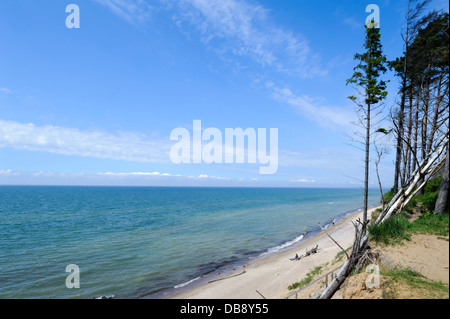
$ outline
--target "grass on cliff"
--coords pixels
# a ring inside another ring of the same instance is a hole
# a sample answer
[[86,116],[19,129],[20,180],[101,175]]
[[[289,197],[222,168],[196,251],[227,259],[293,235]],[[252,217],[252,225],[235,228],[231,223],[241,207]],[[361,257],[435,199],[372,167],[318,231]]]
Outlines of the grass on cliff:
[[441,282],[430,280],[419,273],[409,268],[394,268],[392,269],[383,269],[380,274],[386,278],[383,297],[385,299],[449,299],[449,286]]
[[[404,208],[400,214],[393,216],[384,222],[376,225],[373,224],[368,227],[369,234],[372,240],[378,244],[393,245],[402,243],[404,241],[409,241],[412,233],[430,234],[445,237],[449,237],[449,216],[448,211],[441,215],[435,215],[433,212],[439,189],[441,178],[436,178],[429,181],[424,188],[424,194],[414,196],[408,204]],[[413,213],[421,216],[413,222],[408,222],[408,216]],[[385,194],[385,199],[392,198],[392,190]]]
[[428,213],[420,217],[413,222],[409,222],[405,216],[401,215],[397,215],[392,217],[380,224],[374,225],[370,225],[368,229],[371,239],[378,244],[391,245],[399,244],[405,241],[409,241],[412,234],[416,233],[436,235],[442,237],[449,237],[449,214],[436,215]]

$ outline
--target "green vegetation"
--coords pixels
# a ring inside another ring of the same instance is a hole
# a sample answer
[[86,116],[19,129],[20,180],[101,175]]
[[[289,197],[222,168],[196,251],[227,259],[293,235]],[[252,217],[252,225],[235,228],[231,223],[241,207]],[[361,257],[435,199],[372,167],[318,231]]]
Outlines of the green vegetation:
[[[410,201],[404,208],[403,211],[408,213],[412,213],[415,208],[420,210],[423,213],[429,211],[433,212],[439,190],[442,176],[429,180],[424,188],[424,195],[415,195]],[[394,191],[392,187],[391,189],[383,195],[384,201],[387,205],[394,196]]]
[[[368,228],[371,239],[378,243],[389,245],[399,244],[406,240],[410,240],[410,234],[417,233],[430,234],[440,236],[449,236],[449,214],[434,215],[433,211],[440,186],[441,178],[436,178],[429,181],[424,188],[424,194],[414,196],[409,203],[405,207],[402,213],[394,216],[382,223],[377,225],[372,224]],[[406,217],[413,212],[421,215],[418,219],[411,223]],[[386,193],[387,197],[391,196],[392,190]]]
[[414,296],[425,299],[432,298],[432,299],[443,298],[448,298],[449,294],[449,286],[443,283],[430,280],[419,273],[409,268],[402,269],[398,268],[391,269],[382,270],[380,274],[388,278],[386,284],[388,289],[385,290],[385,298],[404,298],[409,296],[398,295],[407,293]]
[[314,277],[322,273],[323,268],[328,264],[327,262],[327,264],[319,266],[317,266],[312,270],[308,273],[307,273],[306,277],[299,282],[297,282],[289,286],[288,287],[289,290],[298,289],[302,288],[306,286],[313,281]]
[[368,230],[372,240],[379,244],[391,245],[400,244],[405,240],[410,240],[410,235],[415,233],[430,234],[439,236],[443,239],[448,240],[447,238],[442,238],[442,236],[449,236],[449,214],[436,215],[429,213],[427,213],[411,223],[407,219],[405,216],[400,215],[394,216],[382,223],[377,225],[369,225]]
[[386,204],[389,203],[394,196],[394,191],[392,187],[391,190],[385,193],[383,196],[384,201]]
[[376,211],[375,209],[371,215],[371,223],[374,223],[382,211],[382,209],[381,208],[377,208]]
[[410,225],[410,231],[413,233],[418,233],[431,234],[439,236],[449,236],[449,214],[436,215],[427,213],[412,223]]
[[373,224],[368,227],[368,230],[372,240],[373,240],[377,243],[381,243],[387,245],[393,245],[401,243],[404,240],[410,240],[410,234],[407,232],[410,227],[410,224],[407,219],[402,216],[393,216],[384,222],[380,224],[375,225]]
[[403,211],[407,213],[412,213],[415,209],[422,213],[433,212],[438,194],[440,185],[443,176],[436,178],[432,179],[425,185],[424,190],[424,194],[420,195],[415,195],[405,207]]

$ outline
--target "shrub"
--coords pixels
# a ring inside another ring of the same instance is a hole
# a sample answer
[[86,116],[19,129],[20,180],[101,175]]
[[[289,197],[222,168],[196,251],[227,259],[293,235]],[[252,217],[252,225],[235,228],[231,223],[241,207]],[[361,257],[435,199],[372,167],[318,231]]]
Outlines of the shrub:
[[442,178],[442,176],[439,176],[441,177],[431,179],[428,181],[424,188],[424,193],[432,193],[437,192],[439,191]]

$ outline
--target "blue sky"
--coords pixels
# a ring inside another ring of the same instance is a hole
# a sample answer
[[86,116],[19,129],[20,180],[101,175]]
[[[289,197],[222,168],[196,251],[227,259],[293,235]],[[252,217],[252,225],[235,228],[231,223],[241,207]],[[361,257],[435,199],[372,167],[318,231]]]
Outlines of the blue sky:
[[[0,184],[236,186],[329,187],[362,187],[363,153],[350,137],[357,128],[349,122],[355,120],[354,104],[346,98],[356,92],[345,84],[355,65],[352,55],[362,51],[367,4],[379,5],[383,49],[389,60],[402,53],[401,32],[405,22],[406,1],[334,1],[162,0],[56,0],[34,1],[0,1]],[[274,174],[259,174],[260,163],[173,164],[168,153],[176,142],[169,139],[172,129],[183,127],[192,132],[193,120],[201,120],[202,128],[214,127],[224,132],[225,128],[278,128],[278,171]],[[390,140],[379,141],[391,152],[382,159],[380,171],[384,187],[392,187],[394,148]],[[65,8],[70,3],[78,4],[80,11],[80,28],[67,29]],[[383,77],[390,80],[386,110],[396,102],[398,83],[390,72]],[[448,1],[435,0],[428,8],[448,10]],[[375,167],[372,162],[370,185],[376,187]]]

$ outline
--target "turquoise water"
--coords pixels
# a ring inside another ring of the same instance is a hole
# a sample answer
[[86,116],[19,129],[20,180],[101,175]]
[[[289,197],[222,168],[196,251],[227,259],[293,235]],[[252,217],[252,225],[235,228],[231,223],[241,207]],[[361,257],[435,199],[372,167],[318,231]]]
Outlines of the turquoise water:
[[[114,295],[118,298],[138,298],[163,289],[178,287],[191,280],[220,267],[242,262],[252,257],[276,251],[302,239],[302,233],[316,230],[319,222],[323,224],[329,222],[334,218],[361,208],[363,200],[361,189],[301,189],[279,188],[188,188],[156,187],[74,187],[48,186],[0,186],[0,298],[92,298],[104,295]],[[65,271],[68,264],[77,264],[80,269],[80,288],[68,289],[65,284],[68,275]],[[371,206],[378,204],[379,194],[374,190],[369,193],[369,202]]]

